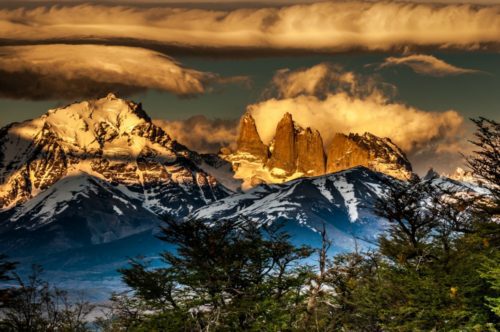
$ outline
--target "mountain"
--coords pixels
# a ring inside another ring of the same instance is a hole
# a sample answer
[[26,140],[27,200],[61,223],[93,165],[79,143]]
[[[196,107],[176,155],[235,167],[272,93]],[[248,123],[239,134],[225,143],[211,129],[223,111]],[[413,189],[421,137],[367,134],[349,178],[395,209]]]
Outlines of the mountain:
[[260,138],[254,119],[248,112],[242,118],[240,125],[240,133],[235,151],[225,150],[218,156],[232,164],[236,178],[243,180],[243,188],[247,189],[262,183],[281,183],[302,177],[316,176],[336,172],[358,166],[364,166],[375,171],[381,172],[406,181],[413,176],[411,165],[403,151],[388,138],[381,138],[369,133],[344,135],[340,133],[336,134],[330,144],[326,147],[319,132],[312,128],[303,128],[293,121],[291,114],[286,113],[277,125],[274,138],[267,147]]
[[443,174],[442,176],[452,179],[457,181],[470,183],[477,184],[481,182],[478,178],[473,175],[472,171],[468,171],[463,169],[459,167],[457,167],[453,173],[449,174]]
[[211,220],[242,217],[247,220],[264,224],[271,224],[277,222],[284,222],[297,241],[316,244],[319,239],[317,233],[325,225],[328,233],[337,249],[353,249],[355,239],[373,241],[384,224],[373,213],[373,205],[376,199],[381,196],[391,183],[398,180],[361,166],[354,168],[330,174],[293,180],[282,184],[262,184],[243,193],[236,194],[220,200],[199,209],[193,213],[193,217]]
[[388,138],[381,138],[369,133],[365,133],[361,135],[351,133],[350,135],[338,134],[335,135],[329,147],[328,151],[327,164],[326,169],[328,173],[336,172],[356,166],[364,166],[373,170],[401,179],[408,179],[412,177],[412,168],[410,163],[402,150],[398,147]]
[[58,181],[35,197],[0,215],[6,218],[0,225],[0,238],[2,251],[18,257],[30,256],[39,251],[44,255],[50,254],[72,248],[77,248],[107,243],[149,230],[151,232],[160,222],[159,217],[141,206],[141,202],[126,195],[119,189],[107,182],[84,173],[75,173]]
[[[0,252],[5,253],[20,263],[18,273],[27,274],[32,263],[42,264],[52,280],[68,287],[95,291],[96,298],[108,298],[109,292],[120,285],[116,269],[125,266],[128,258],[140,255],[153,257],[165,249],[165,244],[154,237],[163,217],[181,219],[197,209],[231,194],[240,187],[240,182],[232,176],[232,165],[216,156],[199,154],[174,141],[162,128],[155,126],[140,104],[109,95],[104,98],[79,102],[63,107],[50,110],[39,118],[6,126],[0,130]],[[101,285],[105,280],[110,285],[97,286],[96,281]]]
[[[223,149],[219,155],[198,154],[172,139],[163,129],[153,124],[141,105],[110,94],[104,98],[79,102],[49,111],[41,117],[21,123],[15,123],[0,129],[0,252],[8,254],[25,269],[35,262],[43,265],[54,279],[70,287],[90,288],[96,282],[110,281],[101,297],[107,298],[110,290],[119,287],[116,269],[125,266],[128,257],[143,255],[153,259],[160,251],[173,249],[154,237],[163,217],[181,219],[191,217],[215,220],[222,218],[242,218],[263,224],[284,223],[294,242],[317,246],[319,240],[318,231],[325,227],[334,244],[332,250],[351,250],[356,244],[371,246],[385,222],[373,214],[373,204],[392,183],[412,177],[411,166],[402,151],[387,138],[380,138],[370,134],[337,134],[326,150],[320,133],[312,128],[301,128],[287,113],[279,123],[273,140],[267,145],[261,140],[254,120],[249,113],[242,117],[236,151]],[[439,181],[446,183],[459,183],[440,176]]]
[[[36,119],[10,125],[0,129],[0,235],[9,232],[17,232],[15,238],[30,238],[35,231],[37,239],[42,234],[47,233],[46,245],[55,250],[109,242],[151,229],[158,224],[159,217],[182,218],[198,208],[227,196],[232,192],[205,170],[209,169],[221,176],[230,171],[229,164],[217,158],[197,154],[171,139],[167,133],[153,124],[141,105],[118,98],[113,93],[104,98],[75,103],[68,106],[51,110],[44,115]],[[8,249],[12,241],[5,241],[1,247]],[[23,240],[19,240],[15,246],[18,251],[22,246]],[[231,184],[226,175],[224,182]]]

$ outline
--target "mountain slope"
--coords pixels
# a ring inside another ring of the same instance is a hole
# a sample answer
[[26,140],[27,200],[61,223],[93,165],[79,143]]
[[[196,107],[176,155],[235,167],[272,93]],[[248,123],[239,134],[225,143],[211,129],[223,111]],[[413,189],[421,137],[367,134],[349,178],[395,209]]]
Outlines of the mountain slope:
[[111,242],[123,238],[149,230],[154,229],[160,222],[158,217],[141,206],[141,202],[137,200],[132,200],[120,190],[105,181],[91,176],[85,173],[81,173],[63,178],[34,198],[23,203],[8,211],[0,213],[0,218],[7,220],[0,224],[0,250],[15,256],[31,255],[35,252],[47,254],[68,249]]
[[372,209],[376,198],[380,197],[391,182],[397,180],[380,173],[375,172],[365,167],[357,167],[336,173],[309,178],[303,178],[280,184],[268,185],[264,184],[256,187],[244,193],[236,194],[201,208],[193,213],[192,217],[214,220],[222,218],[236,218],[240,217],[259,223],[266,223],[283,222],[294,225],[298,238],[306,233],[321,231],[324,224],[335,246],[342,249],[352,248],[356,237],[372,241],[382,226],[381,220],[373,215]]

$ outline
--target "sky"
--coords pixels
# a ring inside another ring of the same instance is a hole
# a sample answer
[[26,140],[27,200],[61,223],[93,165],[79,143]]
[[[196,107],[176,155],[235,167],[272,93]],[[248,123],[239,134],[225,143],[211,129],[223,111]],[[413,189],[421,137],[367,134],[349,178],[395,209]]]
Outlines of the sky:
[[450,0],[402,2],[354,1],[276,1],[272,2],[242,1],[135,1],[0,1],[0,126],[40,116],[48,110],[79,100],[104,96],[111,91],[142,104],[147,113],[182,143],[201,152],[215,152],[222,146],[235,144],[239,116],[249,111],[256,120],[259,132],[264,142],[271,141],[277,121],[288,111],[300,125],[319,129],[326,144],[335,132],[368,132],[390,138],[406,152],[416,171],[422,175],[431,166],[444,174],[463,164],[461,153],[469,153],[472,127],[468,118],[482,116],[500,121],[500,2],[492,0],[463,2]]

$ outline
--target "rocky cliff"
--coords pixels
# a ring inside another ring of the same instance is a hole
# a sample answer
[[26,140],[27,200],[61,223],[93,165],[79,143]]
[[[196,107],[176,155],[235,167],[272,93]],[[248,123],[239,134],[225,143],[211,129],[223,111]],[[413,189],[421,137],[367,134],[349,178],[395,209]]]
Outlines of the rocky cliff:
[[273,147],[267,166],[270,169],[277,169],[277,174],[285,174],[289,175],[294,173],[296,170],[296,161],[297,157],[296,146],[296,129],[295,129],[291,114],[286,113],[277,125]]
[[247,113],[241,118],[240,123],[240,127],[239,136],[237,141],[238,151],[245,153],[248,153],[260,159],[264,162],[266,162],[268,157],[268,150],[267,146],[263,143],[258,133],[255,122],[252,116]]
[[244,181],[244,187],[248,188],[260,183],[279,183],[305,176],[316,176],[340,171],[359,166],[363,166],[392,176],[401,179],[408,179],[413,175],[411,166],[404,153],[388,138],[381,138],[368,133],[362,135],[354,134],[336,134],[328,146],[325,156],[325,148],[321,135],[317,130],[310,128],[303,128],[293,121],[291,114],[286,113],[277,125],[274,138],[267,147],[260,138],[254,120],[248,113],[241,119],[240,135],[238,139],[236,151],[220,156],[232,164],[235,172],[235,177]]
[[305,130],[301,130],[296,136],[297,164],[297,171],[310,176],[315,176],[325,174],[325,156],[322,137],[318,131],[307,127]]
[[409,179],[412,175],[412,168],[403,151],[398,148],[389,138],[381,138],[366,132],[364,135],[352,134],[347,135],[341,134],[336,134],[333,139],[328,149],[326,169],[327,173],[332,173],[358,166],[362,166],[402,179]]

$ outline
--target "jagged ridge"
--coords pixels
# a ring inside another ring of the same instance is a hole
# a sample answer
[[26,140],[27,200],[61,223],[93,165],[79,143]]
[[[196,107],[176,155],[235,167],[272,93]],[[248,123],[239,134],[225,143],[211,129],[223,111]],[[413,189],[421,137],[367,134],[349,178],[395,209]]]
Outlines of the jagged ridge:
[[267,147],[260,138],[254,119],[247,112],[240,123],[240,135],[237,141],[236,151],[219,155],[224,159],[232,163],[237,178],[243,179],[245,189],[263,183],[280,183],[304,176],[314,176],[336,172],[358,166],[364,166],[376,171],[384,173],[400,179],[407,180],[413,176],[411,165],[403,151],[396,146],[389,138],[381,138],[366,132],[362,135],[354,134],[336,134],[326,150],[320,133],[312,128],[303,128],[293,121],[291,114],[286,113],[280,121],[277,126],[274,138]]

